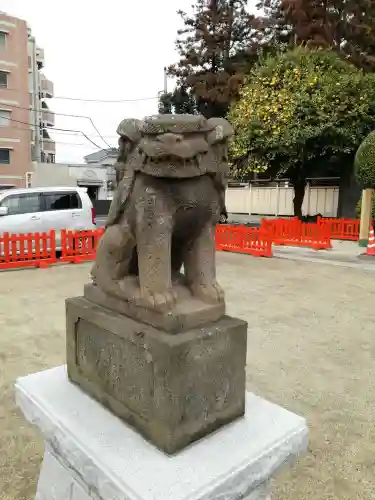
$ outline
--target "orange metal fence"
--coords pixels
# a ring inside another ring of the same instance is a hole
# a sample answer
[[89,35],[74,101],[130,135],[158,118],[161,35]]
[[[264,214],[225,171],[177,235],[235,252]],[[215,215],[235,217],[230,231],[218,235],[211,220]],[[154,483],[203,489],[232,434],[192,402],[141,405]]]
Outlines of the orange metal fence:
[[272,257],[272,242],[271,238],[268,234],[257,228],[242,226],[218,225],[216,229],[215,239],[216,245],[216,250],[244,253],[255,256]]
[[324,218],[318,217],[317,222],[320,226],[323,226],[327,228],[331,238],[334,239],[356,241],[359,239],[360,221],[359,219],[347,219],[343,218],[339,219],[331,218]]
[[[0,270],[27,267],[45,267],[58,262],[67,262],[76,263],[93,260],[99,240],[104,232],[103,228],[95,230],[77,231],[61,230],[61,255],[57,257],[56,244],[56,236],[54,230],[47,233],[14,234],[4,233],[0,238]],[[221,225],[217,227],[215,244],[217,250],[237,252],[266,257],[272,257],[272,241],[268,234],[257,228],[242,226]]]
[[[256,228],[244,226],[218,225],[216,231],[215,242],[216,250],[236,252],[266,257],[272,257],[272,244],[281,245],[292,245],[312,248],[316,250],[331,248],[331,239],[358,240],[360,220],[351,219],[328,219],[318,218],[317,223],[302,223],[298,218],[280,219],[262,219],[260,228]],[[45,267],[57,262],[71,262],[76,263],[94,259],[97,245],[105,229],[101,229],[82,231],[61,230],[61,258],[56,257],[56,238],[54,230],[47,233],[12,234],[6,233],[0,236],[0,270],[27,267]]]
[[61,230],[61,261],[66,262],[78,263],[94,259],[97,246],[100,238],[104,232],[104,228],[95,230],[75,231]]
[[14,269],[26,267],[46,267],[56,262],[56,244],[55,231],[51,231],[47,233],[14,234],[6,233],[0,235],[0,269]]
[[291,219],[262,219],[261,224],[261,229],[268,234],[274,244],[279,245],[310,247],[315,250],[327,249],[331,248],[331,243],[330,239],[329,228],[323,225],[319,225],[318,223],[304,223],[296,218]]

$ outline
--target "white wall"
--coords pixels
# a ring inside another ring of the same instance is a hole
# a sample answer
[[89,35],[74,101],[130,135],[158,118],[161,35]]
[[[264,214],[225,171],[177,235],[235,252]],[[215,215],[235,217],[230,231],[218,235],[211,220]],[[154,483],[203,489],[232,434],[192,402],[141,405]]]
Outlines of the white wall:
[[68,186],[75,187],[77,184],[76,179],[70,175],[69,166],[64,164],[40,163],[34,163],[32,172],[31,183],[32,187],[64,186]]
[[74,187],[79,184],[98,185],[99,189],[98,195],[98,199],[107,199],[107,168],[102,166],[93,168],[89,165],[85,164],[79,165],[74,165],[55,163],[33,163],[31,183],[31,187],[64,186],[69,186]]
[[[277,186],[279,187],[255,187],[250,185],[249,187],[233,188],[228,188],[226,192],[226,205],[228,213],[238,213],[267,215],[288,216],[293,215],[293,201],[294,193],[292,187]],[[302,210],[304,215],[313,215],[320,213],[326,217],[336,217],[338,207],[339,187],[312,187],[308,186],[306,190]]]

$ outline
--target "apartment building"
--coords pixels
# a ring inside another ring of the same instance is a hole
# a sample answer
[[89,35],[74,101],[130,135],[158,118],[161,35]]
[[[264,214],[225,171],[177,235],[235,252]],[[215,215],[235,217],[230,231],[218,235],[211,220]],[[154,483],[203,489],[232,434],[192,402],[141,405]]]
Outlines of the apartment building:
[[53,97],[53,84],[45,76],[42,71],[44,64],[44,50],[38,47],[29,27],[25,21],[12,17],[0,11],[0,189],[15,187],[24,187],[28,185],[28,174],[32,161],[55,163],[56,143],[51,139],[48,133],[48,128],[53,127],[55,122],[55,116],[48,106],[47,99]]

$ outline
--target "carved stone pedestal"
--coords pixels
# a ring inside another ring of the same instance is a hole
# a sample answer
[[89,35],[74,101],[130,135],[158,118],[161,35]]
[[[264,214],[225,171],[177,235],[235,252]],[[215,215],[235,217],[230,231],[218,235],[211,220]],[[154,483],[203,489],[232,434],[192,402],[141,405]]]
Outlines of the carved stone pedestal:
[[39,428],[45,440],[46,450],[37,492],[36,500],[259,500],[270,500],[269,480],[284,463],[292,463],[300,453],[306,450],[308,433],[306,423],[304,419],[250,393],[246,394],[246,412],[244,417],[193,444],[174,456],[167,456],[145,440],[135,431],[69,381],[65,365],[19,379],[16,385],[16,401],[28,420]]
[[218,321],[199,328],[172,335],[78,297],[66,300],[67,322],[67,361],[69,378],[111,410],[116,415],[135,427],[142,435],[165,452],[172,454],[205,435],[243,415],[245,410],[245,380],[247,323],[241,320],[225,316]]

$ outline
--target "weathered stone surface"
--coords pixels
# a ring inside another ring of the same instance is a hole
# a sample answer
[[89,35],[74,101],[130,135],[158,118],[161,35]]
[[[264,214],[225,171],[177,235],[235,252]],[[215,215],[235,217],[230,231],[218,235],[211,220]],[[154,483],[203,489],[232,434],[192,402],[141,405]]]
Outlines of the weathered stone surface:
[[[174,277],[184,268],[184,281],[182,285],[190,291],[192,298],[213,305],[224,304],[224,293],[216,279],[215,246],[215,229],[220,213],[225,210],[225,188],[228,169],[228,141],[233,132],[231,125],[224,119],[206,120],[203,116],[191,115],[156,115],[146,118],[141,122],[127,119],[119,125],[118,132],[121,136],[117,179],[119,183],[110,210],[105,232],[100,242],[92,272],[93,284],[108,295],[124,301],[133,302],[135,306],[164,313],[172,311],[178,304],[179,298],[173,286]],[[136,281],[127,279],[135,277]]]
[[125,315],[171,334],[175,334],[205,325],[209,324],[218,320],[225,314],[225,303],[209,304],[191,296],[186,287],[175,285],[174,290],[178,299],[174,308],[169,313],[161,313],[156,310],[136,306],[132,300],[123,300],[109,295],[104,292],[98,287],[88,283],[84,288],[84,297],[88,300],[96,304]]
[[245,406],[245,378],[247,325],[244,321],[225,316],[218,321],[198,329],[171,335],[78,297],[66,300],[67,322],[67,361],[69,378],[118,416],[135,427],[145,437],[165,452],[172,454],[199,438],[244,414]]

